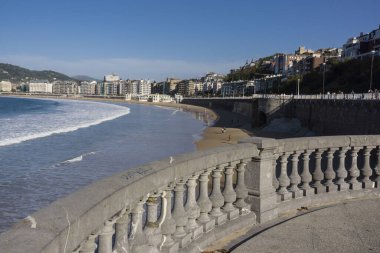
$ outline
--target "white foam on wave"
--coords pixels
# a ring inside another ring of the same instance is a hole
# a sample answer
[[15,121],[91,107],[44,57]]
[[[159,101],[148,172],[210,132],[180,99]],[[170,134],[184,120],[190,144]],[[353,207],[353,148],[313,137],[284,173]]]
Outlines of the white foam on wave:
[[60,163],[58,164],[65,164],[79,162],[81,161],[87,156],[96,154],[96,152],[88,152],[90,153],[81,154],[80,156],[76,157],[73,158]]
[[70,163],[79,162],[83,160],[83,156],[81,154],[80,156],[73,158],[63,162],[64,163]]
[[[46,137],[51,135],[75,131],[79,129],[86,128],[92,126],[121,117],[130,113],[130,109],[128,107],[111,104],[101,103],[89,101],[80,101],[54,100],[63,103],[67,108],[63,113],[59,111],[57,113],[40,116],[36,119],[33,118],[34,116],[23,118],[19,124],[15,123],[12,125],[8,125],[7,129],[0,129],[3,131],[9,130],[12,134],[12,130],[17,129],[11,138],[0,138],[0,146],[5,146],[19,143],[38,138]],[[69,110],[73,110],[81,106],[88,110],[79,110],[79,113],[73,113]],[[34,127],[31,131],[28,131],[28,124],[34,120]],[[86,120],[82,119],[89,115],[96,115]],[[50,120],[50,117],[56,117],[56,121],[54,122]],[[53,126],[44,127],[48,123],[53,124]],[[42,126],[35,126],[36,124],[40,124]]]

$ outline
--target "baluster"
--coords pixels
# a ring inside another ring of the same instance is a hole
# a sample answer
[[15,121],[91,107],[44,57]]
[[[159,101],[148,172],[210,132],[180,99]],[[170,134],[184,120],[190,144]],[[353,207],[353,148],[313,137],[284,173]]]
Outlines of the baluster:
[[223,170],[220,165],[213,170],[212,175],[212,191],[209,197],[212,203],[212,209],[210,213],[210,214],[215,220],[216,225],[220,225],[226,222],[227,218],[227,214],[221,211],[221,208],[224,204],[224,198],[221,192],[220,180],[222,176],[222,174],[221,174]]
[[290,184],[289,191],[293,193],[292,194],[293,198],[301,197],[301,192],[299,191],[298,184],[300,184],[301,180],[300,176],[298,172],[298,161],[299,153],[295,151],[292,155],[291,159],[292,163],[292,167],[290,177]]
[[231,220],[237,218],[239,214],[239,210],[234,207],[233,204],[236,200],[236,194],[233,187],[233,181],[232,183],[233,178],[234,168],[229,162],[229,165],[225,167],[225,181],[223,193],[225,203],[223,207],[222,208],[227,214],[228,219]]
[[199,197],[197,202],[199,207],[200,207],[200,215],[197,221],[203,225],[203,232],[207,232],[214,228],[215,224],[215,220],[210,218],[208,214],[211,211],[212,207],[212,203],[209,198],[208,193],[208,181],[209,181],[208,177],[210,173],[211,172],[206,170],[200,175],[199,182],[200,182]]
[[147,240],[146,236],[143,232],[143,219],[144,207],[145,199],[141,199],[131,211],[132,218],[130,219],[132,220],[131,224],[130,241],[131,251],[134,252],[138,252],[145,249],[147,244]]
[[187,234],[185,230],[185,228],[188,222],[188,218],[184,208],[184,202],[183,204],[184,196],[184,190],[185,192],[184,184],[185,184],[183,180],[181,180],[176,183],[176,185],[174,189],[175,196],[174,197],[174,206],[172,215],[176,223],[176,230],[173,236],[179,243],[179,247],[182,248],[186,246],[191,240],[191,234]]
[[333,192],[337,190],[337,186],[334,184],[333,180],[335,179],[336,175],[336,174],[333,167],[333,157],[335,150],[331,148],[329,148],[327,152],[327,167],[324,173],[326,182],[325,180],[324,184],[326,187],[326,191],[329,192]]
[[192,234],[191,238],[194,239],[198,238],[203,232],[203,227],[199,226],[196,220],[199,217],[200,213],[200,209],[196,201],[196,188],[197,182],[196,182],[199,176],[200,175],[194,175],[188,179],[187,184],[187,201],[185,205],[185,210],[188,216],[187,230]]
[[290,183],[290,180],[287,174],[287,163],[288,155],[287,153],[283,153],[280,158],[281,168],[279,179],[279,185],[280,187],[278,191],[278,194],[280,194],[282,202],[283,201],[288,200],[291,196],[291,194],[287,189]]
[[279,157],[279,156],[277,153],[275,156],[274,154],[273,165],[273,175],[272,179],[273,179],[272,183],[273,187],[277,190],[279,187],[279,182],[277,178],[277,173],[276,169],[277,165],[277,160]]
[[247,203],[246,204],[245,200],[248,196],[248,190],[245,184],[245,175],[246,165],[247,165],[242,159],[237,166],[236,172],[237,170],[237,183],[235,188],[237,201],[236,199],[235,205],[239,210],[240,215],[242,215],[250,213],[250,210]]
[[[163,191],[162,201],[161,222],[161,228],[164,239],[160,247],[161,248],[166,249],[163,251],[167,252],[165,251],[171,252],[170,249],[177,249],[178,247],[178,243],[177,243],[172,239],[172,235],[174,234],[176,230],[176,226],[175,221],[172,217],[172,191],[175,185],[171,184]],[[176,252],[175,250],[172,252]]]
[[100,232],[99,235],[99,248],[98,252],[101,253],[112,253],[112,237],[115,231],[113,228],[114,222],[110,221],[106,221],[104,226]]
[[337,178],[336,183],[338,186],[338,190],[340,191],[344,191],[348,189],[349,189],[349,185],[345,182],[346,177],[347,179],[347,174],[348,174],[345,167],[346,149],[347,149],[346,147],[342,147],[340,148],[339,149],[339,155],[338,153],[339,159],[339,166],[336,172]]
[[310,158],[310,151],[306,149],[302,155],[303,165],[303,169],[301,175],[301,181],[302,183],[300,187],[303,191],[303,195],[307,197],[310,193],[311,187],[310,188],[310,183],[312,180],[312,176],[310,172],[309,164]]
[[374,179],[375,183],[375,187],[380,188],[379,184],[380,180],[380,150],[379,146],[377,146],[376,151],[377,160],[377,164],[375,168],[374,167],[374,172],[375,176]]
[[115,229],[115,252],[129,252],[128,228],[129,222],[129,215],[130,211],[128,210],[122,214],[121,217],[116,220]]
[[318,193],[326,192],[326,189],[321,183],[324,177],[324,175],[321,168],[322,153],[324,152],[319,149],[316,149],[315,154],[315,170],[312,175],[313,179],[313,187],[315,191],[315,194],[320,194]]
[[354,190],[361,189],[361,185],[358,181],[357,178],[358,178],[360,174],[359,170],[357,166],[357,160],[359,148],[355,147],[352,147],[351,150],[350,154],[351,156],[351,166],[349,170],[349,179],[348,183],[350,184],[350,189]]
[[162,239],[161,229],[159,226],[157,214],[158,208],[158,199],[160,195],[160,194],[156,193],[152,193],[148,198],[146,203],[147,205],[147,221],[144,232],[145,232],[148,241],[148,245],[154,247],[152,248],[157,249],[158,245],[161,243]]
[[95,242],[96,237],[97,239],[97,235],[95,235],[91,234],[86,241],[85,240],[82,244],[79,252],[82,253],[94,253],[97,248],[97,244]]
[[370,166],[370,153],[373,147],[365,146],[363,155],[364,157],[364,165],[362,169],[361,168],[362,176],[362,180],[361,178],[362,186],[365,189],[370,189],[374,187],[374,182],[371,181],[370,178],[372,175],[372,170]]

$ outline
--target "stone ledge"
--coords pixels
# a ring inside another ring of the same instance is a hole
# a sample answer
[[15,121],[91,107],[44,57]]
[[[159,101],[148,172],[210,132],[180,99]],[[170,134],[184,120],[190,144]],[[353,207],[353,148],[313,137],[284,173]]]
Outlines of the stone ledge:
[[352,199],[379,198],[380,196],[380,188],[374,188],[366,190],[368,189],[353,190],[341,191],[312,195],[297,199],[293,199],[289,201],[283,202],[278,202],[278,213],[281,214],[292,212],[296,212],[298,208],[299,209],[305,207],[309,208],[310,207],[314,207],[327,205],[339,203],[339,202]]
[[256,215],[252,212],[243,216],[240,216],[236,219],[227,222],[222,225],[216,227],[212,230],[207,233],[204,233],[201,237],[194,241],[184,249],[180,249],[179,253],[199,253],[205,250],[208,246],[217,241],[224,241],[226,245],[230,241],[236,238],[230,238],[231,235],[234,235],[234,233],[243,229],[249,229],[253,227],[256,223]]

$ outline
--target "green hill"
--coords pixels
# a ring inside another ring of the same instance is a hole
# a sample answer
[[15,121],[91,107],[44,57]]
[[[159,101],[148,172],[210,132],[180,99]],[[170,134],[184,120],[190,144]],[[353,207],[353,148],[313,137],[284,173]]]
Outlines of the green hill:
[[8,80],[15,83],[24,82],[22,81],[41,79],[52,81],[57,80],[75,80],[64,74],[49,70],[37,71],[31,70],[10,64],[0,63],[0,81],[3,80]]

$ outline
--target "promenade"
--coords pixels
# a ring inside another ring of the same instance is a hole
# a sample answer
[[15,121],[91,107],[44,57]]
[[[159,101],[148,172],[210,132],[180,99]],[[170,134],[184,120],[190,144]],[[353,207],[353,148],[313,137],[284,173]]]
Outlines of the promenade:
[[290,252],[294,253],[313,252],[343,252],[347,253],[362,252],[380,252],[380,217],[379,213],[380,207],[380,199],[369,199],[365,200],[346,201],[335,205],[316,208],[308,210],[301,210],[295,215],[283,217],[275,221],[262,224],[253,228],[238,240],[232,242],[226,247],[232,251],[238,253],[253,252],[257,253],[272,252]]

